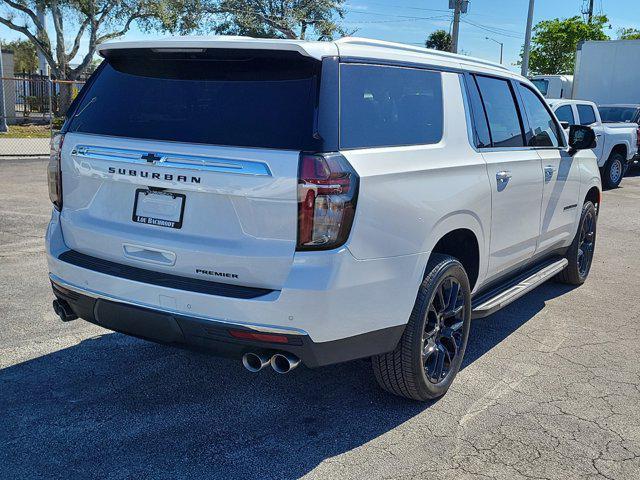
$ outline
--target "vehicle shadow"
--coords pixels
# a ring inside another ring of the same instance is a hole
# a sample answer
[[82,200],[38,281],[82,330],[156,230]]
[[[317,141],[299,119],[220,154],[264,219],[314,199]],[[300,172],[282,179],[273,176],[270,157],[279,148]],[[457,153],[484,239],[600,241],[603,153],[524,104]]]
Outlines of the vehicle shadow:
[[640,176],[640,166],[636,165],[634,165],[629,168],[625,174],[625,177],[636,177]]
[[[427,410],[431,405],[404,400],[382,392],[376,385],[368,362],[360,361],[315,370],[300,368],[285,376],[266,371],[256,375],[245,371],[238,360],[227,360],[158,345],[111,332],[0,371],[0,462],[3,466],[3,478],[263,478],[297,478],[313,470],[322,461],[361,446]],[[570,289],[550,282],[493,316],[473,323],[465,367],[483,356],[540,311],[548,300],[562,295]]]

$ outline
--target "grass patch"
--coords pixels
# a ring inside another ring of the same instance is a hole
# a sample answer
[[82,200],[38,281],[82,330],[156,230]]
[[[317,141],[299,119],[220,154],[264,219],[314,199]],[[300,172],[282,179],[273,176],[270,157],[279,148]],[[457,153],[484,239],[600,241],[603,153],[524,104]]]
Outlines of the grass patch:
[[0,133],[0,139],[5,138],[50,138],[51,131],[49,125],[8,125],[8,133]]

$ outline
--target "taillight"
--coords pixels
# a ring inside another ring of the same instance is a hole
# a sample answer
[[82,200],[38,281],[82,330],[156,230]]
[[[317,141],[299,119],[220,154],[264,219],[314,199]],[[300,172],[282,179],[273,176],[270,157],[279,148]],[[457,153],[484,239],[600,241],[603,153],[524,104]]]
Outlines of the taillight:
[[51,140],[50,158],[47,171],[49,195],[51,201],[54,205],[56,209],[60,211],[62,208],[62,186],[61,163],[61,153],[64,136],[63,134],[55,134]]
[[638,127],[636,131],[637,137],[637,145],[640,149],[640,127],[639,128]]
[[298,229],[297,250],[319,250],[335,248],[345,243],[349,235],[355,211],[359,177],[345,158],[339,154],[302,154],[300,158],[298,182]]

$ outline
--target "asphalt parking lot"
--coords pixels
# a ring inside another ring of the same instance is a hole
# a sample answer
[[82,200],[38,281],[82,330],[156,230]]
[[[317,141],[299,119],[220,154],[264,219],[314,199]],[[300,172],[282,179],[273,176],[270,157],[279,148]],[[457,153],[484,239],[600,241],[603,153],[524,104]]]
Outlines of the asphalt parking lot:
[[568,479],[579,478],[640,479],[640,254],[640,177],[625,178],[621,188],[605,193],[593,268],[588,282],[577,290],[549,282],[490,318],[474,321],[464,366],[448,395],[433,404],[417,404],[379,391],[367,362],[361,361],[314,370],[300,368],[285,376],[267,370],[255,375],[244,370],[239,361],[223,360],[126,337],[80,321],[61,323],[52,311],[43,240],[50,209],[46,188],[46,163],[42,160],[0,160],[0,477],[4,479],[49,478],[177,478],[254,479],[322,478],[385,479],[441,478]]

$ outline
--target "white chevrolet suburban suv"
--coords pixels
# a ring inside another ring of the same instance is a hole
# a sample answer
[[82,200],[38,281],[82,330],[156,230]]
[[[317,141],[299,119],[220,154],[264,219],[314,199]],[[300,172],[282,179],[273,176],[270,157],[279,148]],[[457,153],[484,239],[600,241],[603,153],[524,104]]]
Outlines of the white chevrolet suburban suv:
[[488,316],[551,277],[576,285],[586,281],[593,256],[601,184],[592,148],[596,137],[588,126],[573,126],[567,142],[557,119],[531,82],[494,63],[410,46],[357,38],[326,42],[220,37],[187,37],[150,41],[105,43],[98,50],[105,59],[70,108],[62,131],[53,139],[48,183],[54,208],[46,237],[49,273],[55,296],[54,309],[64,321],[80,317],[109,329],[158,342],[207,350],[218,355],[235,355],[252,372],[269,366],[282,374],[302,363],[311,368],[370,356],[377,382],[394,394],[425,401],[444,394],[460,368],[467,343],[471,318]]

